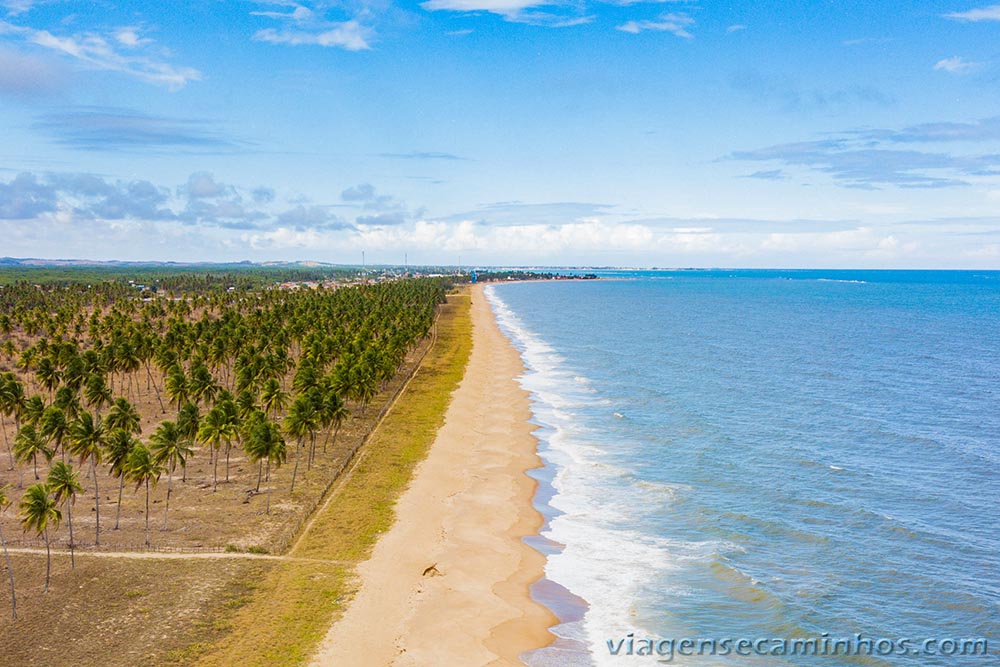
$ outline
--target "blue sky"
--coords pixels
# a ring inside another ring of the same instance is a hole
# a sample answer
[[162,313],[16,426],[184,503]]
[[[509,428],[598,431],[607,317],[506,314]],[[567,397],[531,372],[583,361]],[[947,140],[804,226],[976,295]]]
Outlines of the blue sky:
[[81,2],[70,0],[0,0],[0,256],[193,261],[294,260],[387,262],[491,264],[671,266],[1000,268],[1000,5],[964,1],[875,3],[844,0],[800,3],[553,0],[302,1],[204,0]]

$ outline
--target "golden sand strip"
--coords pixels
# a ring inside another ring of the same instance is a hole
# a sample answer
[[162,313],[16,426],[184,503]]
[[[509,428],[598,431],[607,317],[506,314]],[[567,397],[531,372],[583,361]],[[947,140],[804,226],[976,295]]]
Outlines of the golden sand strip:
[[515,380],[524,370],[518,353],[501,333],[480,286],[472,291],[473,348],[465,376],[454,393],[445,420],[426,459],[420,464],[410,485],[397,502],[395,524],[379,540],[370,559],[358,567],[362,585],[342,618],[332,627],[311,664],[318,667],[498,666],[522,664],[518,657],[524,651],[546,645],[553,639],[547,629],[558,620],[545,608],[531,600],[528,586],[543,575],[544,557],[523,543],[521,538],[537,531],[543,519],[530,505],[536,483],[523,473],[540,464],[531,430],[528,397]]

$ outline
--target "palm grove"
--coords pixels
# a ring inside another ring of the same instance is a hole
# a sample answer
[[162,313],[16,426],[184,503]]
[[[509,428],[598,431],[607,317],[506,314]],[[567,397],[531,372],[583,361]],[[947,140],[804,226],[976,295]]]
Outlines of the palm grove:
[[[436,305],[443,301],[447,284],[437,279],[413,279],[347,287],[289,290],[224,287],[227,281],[206,281],[193,276],[175,282],[169,294],[142,292],[122,281],[40,287],[23,282],[0,287],[0,415],[7,465],[16,477],[0,491],[0,541],[12,507],[24,531],[41,539],[49,555],[52,532],[66,524],[71,555],[78,544],[100,545],[103,532],[119,530],[125,487],[142,499],[145,545],[150,545],[150,497],[157,493],[162,501],[161,530],[170,530],[170,499],[177,484],[195,484],[202,494],[213,494],[235,474],[231,464],[237,455],[250,465],[249,479],[239,480],[263,496],[263,513],[271,513],[272,471],[286,463],[291,469],[288,494],[353,413],[360,414],[403,364],[407,354],[432,328]],[[93,524],[84,539],[74,533],[74,508],[82,498]],[[112,483],[111,493],[114,515],[102,506],[102,485]],[[200,479],[191,476],[194,461],[203,472]],[[47,557],[45,591],[48,587],[51,556]],[[10,582],[14,615],[16,603],[12,573]]]

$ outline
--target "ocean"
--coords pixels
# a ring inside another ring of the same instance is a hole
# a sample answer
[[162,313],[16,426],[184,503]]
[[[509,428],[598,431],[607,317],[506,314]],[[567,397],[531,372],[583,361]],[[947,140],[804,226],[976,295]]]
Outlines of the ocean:
[[[523,656],[534,667],[593,665],[853,665],[910,666],[999,664],[1000,634],[1000,272],[707,270],[602,273],[605,280],[495,284],[485,289],[502,328],[522,354],[527,370],[520,382],[530,393],[543,467],[529,473],[540,482],[534,502],[547,521],[531,544],[547,555],[546,578],[535,585],[533,594],[562,618],[554,646]],[[958,654],[981,652],[977,639],[986,639],[989,656]]]

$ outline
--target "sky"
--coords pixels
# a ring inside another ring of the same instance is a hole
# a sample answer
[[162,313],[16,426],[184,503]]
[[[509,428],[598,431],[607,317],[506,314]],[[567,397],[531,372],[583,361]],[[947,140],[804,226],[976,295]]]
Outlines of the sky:
[[194,0],[148,1],[0,0],[0,257],[194,261],[297,260],[350,263],[421,264],[677,267],[1000,268],[1000,6],[972,0],[869,2],[838,0],[763,3],[758,1],[596,0]]

